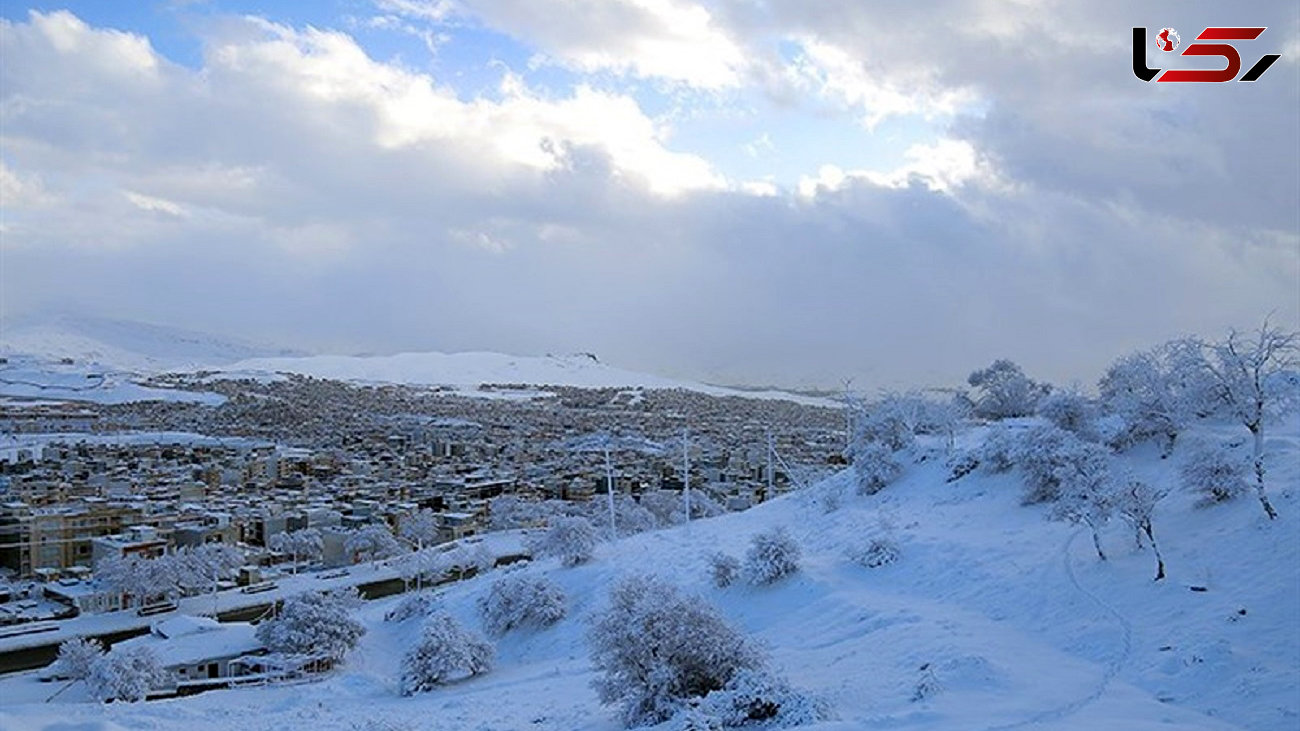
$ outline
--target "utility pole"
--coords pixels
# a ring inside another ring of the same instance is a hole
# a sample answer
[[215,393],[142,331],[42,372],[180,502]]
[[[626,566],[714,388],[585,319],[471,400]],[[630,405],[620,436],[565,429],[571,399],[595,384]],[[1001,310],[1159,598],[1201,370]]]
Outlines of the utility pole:
[[609,514],[611,539],[616,538],[615,508],[613,478],[613,474],[608,442],[604,449],[604,455],[607,478],[607,494]]
[[683,428],[683,492],[685,504],[686,520],[689,523],[691,519],[691,507],[690,480],[689,472],[690,468],[689,457],[688,428]]
[[773,439],[770,428],[766,428],[767,448],[767,465],[766,469],[767,475],[767,488],[766,499],[771,500],[774,496],[774,466],[773,462],[774,450]]

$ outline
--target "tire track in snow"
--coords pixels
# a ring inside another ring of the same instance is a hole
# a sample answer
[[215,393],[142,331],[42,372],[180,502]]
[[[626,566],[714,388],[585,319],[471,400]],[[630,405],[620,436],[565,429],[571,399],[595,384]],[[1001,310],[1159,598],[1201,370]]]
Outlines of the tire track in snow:
[[1042,711],[1027,719],[1010,724],[990,727],[989,731],[1002,731],[1052,721],[1060,720],[1073,714],[1099,699],[1127,661],[1132,650],[1132,625],[1118,610],[1085,587],[1078,581],[1070,559],[1071,550],[1073,543],[1083,530],[1075,531],[1066,542],[1062,551],[1062,559],[1066,575],[1073,587],[1114,619],[1121,629],[1122,649],[1119,654],[1108,663],[1099,684],[1090,694],[1057,708]]

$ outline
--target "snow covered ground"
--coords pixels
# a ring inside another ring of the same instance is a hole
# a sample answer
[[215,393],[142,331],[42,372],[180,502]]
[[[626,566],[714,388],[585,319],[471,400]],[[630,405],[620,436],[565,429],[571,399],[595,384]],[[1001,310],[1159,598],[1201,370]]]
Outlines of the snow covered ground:
[[[342,669],[318,684],[211,692],[188,699],[103,706],[82,701],[72,690],[50,703],[13,703],[29,674],[0,680],[0,729],[38,729],[538,729],[610,731],[619,727],[616,710],[597,701],[584,631],[619,576],[654,572],[717,605],[728,619],[768,647],[772,665],[800,688],[826,699],[837,716],[818,729],[1293,729],[1300,725],[1300,501],[1300,428],[1294,423],[1269,438],[1271,495],[1282,517],[1270,522],[1252,497],[1209,508],[1193,508],[1194,497],[1177,489],[1157,507],[1154,525],[1167,559],[1169,579],[1156,583],[1152,553],[1136,549],[1132,530],[1113,522],[1102,535],[1112,559],[1102,563],[1079,528],[1046,520],[1046,508],[1021,506],[1018,476],[977,472],[950,483],[941,446],[915,456],[899,481],[873,496],[856,495],[846,474],[747,511],[600,545],[593,563],[566,570],[550,559],[522,570],[545,573],[564,588],[570,601],[568,618],[547,629],[510,634],[498,643],[496,666],[490,673],[411,698],[397,695],[399,660],[418,632],[418,620],[386,624],[381,618],[400,598],[369,602],[359,613],[370,630]],[[740,556],[753,533],[784,525],[803,547],[802,571],[770,587],[713,587],[705,556],[718,549]],[[496,577],[492,573],[439,590],[443,607],[472,627],[481,627],[474,603]],[[1139,448],[1120,459],[1124,468],[1157,484],[1174,486],[1182,447],[1165,461],[1153,449]],[[846,553],[877,535],[890,535],[902,549],[897,563],[870,570],[847,559]],[[914,701],[923,677],[938,689]],[[1241,436],[1224,426],[1218,437]]]

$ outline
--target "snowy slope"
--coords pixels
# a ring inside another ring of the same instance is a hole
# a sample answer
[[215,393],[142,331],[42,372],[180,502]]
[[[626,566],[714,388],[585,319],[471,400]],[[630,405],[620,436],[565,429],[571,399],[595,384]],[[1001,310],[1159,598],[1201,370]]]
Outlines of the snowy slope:
[[[777,391],[730,389],[609,367],[590,354],[519,356],[488,352],[443,353],[429,352],[374,356],[310,355],[270,346],[260,346],[196,332],[143,323],[94,317],[65,315],[49,319],[0,323],[0,356],[37,364],[50,376],[25,379],[38,386],[53,387],[63,371],[79,374],[114,372],[142,375],[170,371],[218,370],[235,378],[278,373],[293,373],[324,378],[375,383],[452,386],[471,391],[481,384],[519,384],[600,388],[682,388],[713,395],[784,399],[808,404],[839,407],[829,400]],[[77,399],[74,394],[3,388],[3,395]],[[72,358],[75,368],[51,368],[64,358]],[[526,397],[538,394],[495,392],[499,395]],[[142,400],[124,392],[119,400]]]
[[518,356],[487,352],[446,353],[427,352],[379,356],[314,356],[291,358],[256,358],[236,363],[225,369],[232,372],[288,372],[330,379],[420,385],[446,385],[472,388],[482,384],[524,384],[544,386],[570,386],[592,388],[681,388],[719,396],[733,395],[754,398],[777,398],[818,405],[839,406],[828,400],[776,391],[742,391],[614,368],[587,354],[534,356]]
[[51,360],[70,358],[124,370],[148,372],[175,368],[220,365],[259,356],[300,354],[284,349],[243,343],[202,333],[144,323],[89,316],[63,315],[51,318],[6,322],[0,328],[0,355],[21,354]]
[[[1272,495],[1282,518],[1269,522],[1253,498],[1207,509],[1192,508],[1192,497],[1177,492],[1159,505],[1154,525],[1168,560],[1169,579],[1154,583],[1152,554],[1134,549],[1132,532],[1114,524],[1103,535],[1113,559],[1102,564],[1078,528],[1045,520],[1045,508],[1020,506],[1017,476],[975,473],[949,484],[941,448],[908,465],[904,478],[872,497],[848,490],[846,475],[741,513],[601,545],[592,564],[568,570],[543,560],[524,570],[546,573],[569,593],[569,618],[546,630],[509,635],[498,644],[496,667],[488,674],[407,699],[395,694],[399,658],[418,630],[417,620],[395,625],[380,620],[397,599],[374,602],[360,611],[370,630],[343,670],[320,684],[214,692],[183,700],[102,706],[78,702],[75,690],[62,703],[0,704],[0,729],[31,729],[538,729],[610,731],[619,727],[615,710],[597,703],[583,632],[618,576],[652,571],[716,604],[731,621],[768,646],[772,665],[799,687],[827,700],[838,716],[817,729],[1295,729],[1300,718],[1300,581],[1300,497],[1300,428],[1294,422],[1281,436],[1270,437]],[[718,549],[741,555],[751,535],[775,524],[787,527],[804,549],[803,571],[769,588],[712,587],[704,556]],[[903,548],[899,562],[870,570],[846,560],[845,551],[882,532],[892,535]],[[491,574],[443,590],[443,604],[471,626],[480,626],[474,603],[494,578]],[[1141,448],[1121,460],[1125,469],[1170,485],[1182,450],[1166,461]],[[31,698],[29,677],[0,679],[0,697]],[[940,689],[923,700],[912,700],[926,664]]]

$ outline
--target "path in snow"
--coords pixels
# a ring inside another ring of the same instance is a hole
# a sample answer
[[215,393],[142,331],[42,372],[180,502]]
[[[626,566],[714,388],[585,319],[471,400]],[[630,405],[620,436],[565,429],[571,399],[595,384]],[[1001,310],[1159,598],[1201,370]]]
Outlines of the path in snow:
[[1121,613],[1079,582],[1073,569],[1070,556],[1073,543],[1083,529],[1073,532],[1063,547],[1062,556],[1065,572],[1072,586],[1114,619],[1121,629],[1122,651],[1108,663],[1098,686],[1089,694],[1063,706],[1040,712],[1029,718],[1012,724],[993,727],[988,731],[1002,731],[1064,719],[1099,699],[1105,692],[1112,680],[1116,677],[1131,653],[1132,645],[1132,625]]

